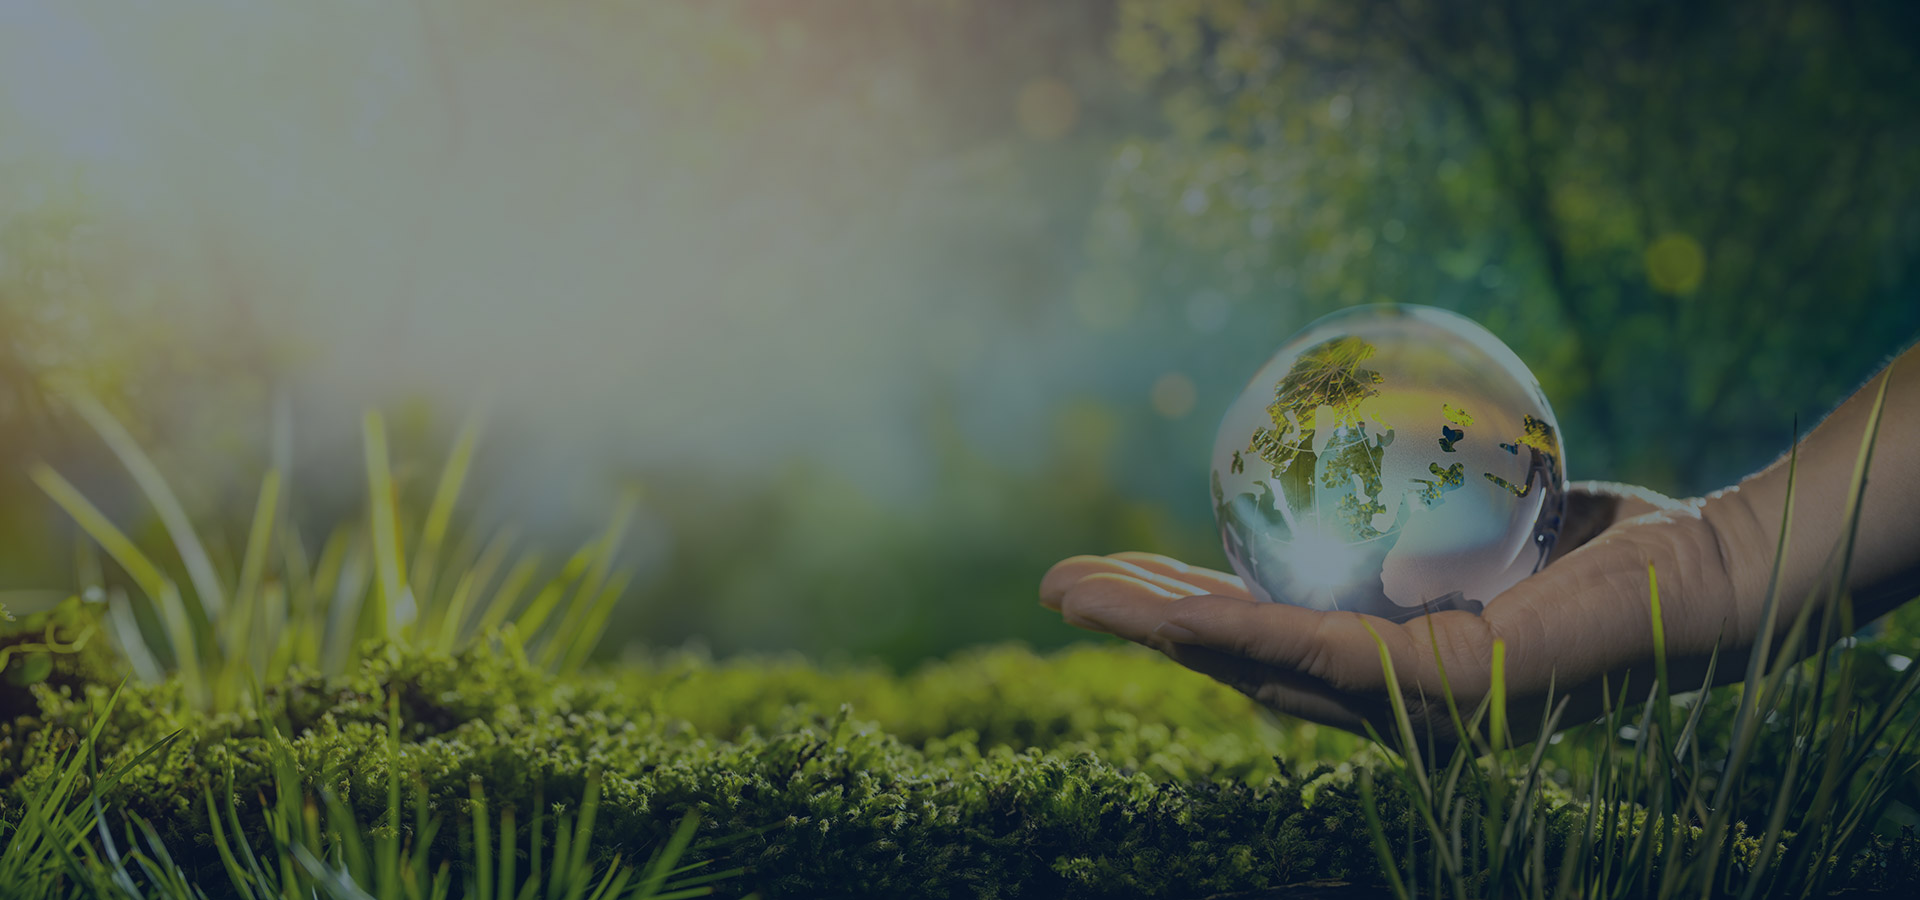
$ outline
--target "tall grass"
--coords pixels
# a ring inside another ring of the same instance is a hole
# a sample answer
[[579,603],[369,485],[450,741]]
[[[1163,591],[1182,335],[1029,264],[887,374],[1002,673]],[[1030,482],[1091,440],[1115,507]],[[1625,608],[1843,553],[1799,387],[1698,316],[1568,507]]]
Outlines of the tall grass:
[[[257,702],[258,688],[300,669],[338,675],[376,645],[453,653],[479,639],[496,640],[504,651],[562,673],[584,666],[627,579],[616,568],[617,549],[636,500],[623,495],[605,532],[548,573],[536,552],[516,550],[510,531],[484,535],[460,528],[454,517],[478,441],[478,421],[469,421],[449,451],[422,512],[409,508],[393,475],[384,419],[370,412],[362,425],[368,489],[365,518],[333,528],[313,556],[289,513],[281,471],[264,471],[240,553],[212,545],[195,526],[159,468],[112,414],[87,395],[67,397],[124,467],[164,528],[165,547],[146,549],[50,465],[35,465],[30,477],[92,538],[77,557],[81,594],[105,598],[104,626],[139,677],[178,680],[189,703],[202,710],[247,710],[260,715],[273,786],[253,804],[208,784],[203,800],[225,879],[184,871],[150,822],[102,804],[120,778],[164,745],[149,748],[104,775],[96,770],[94,746],[119,694],[107,703],[90,732],[56,756],[26,794],[18,823],[0,822],[0,897],[194,898],[393,900],[457,896],[487,900],[666,900],[703,895],[739,870],[703,871],[706,863],[680,864],[698,823],[690,814],[650,860],[597,860],[591,852],[600,781],[594,777],[575,804],[536,809],[530,821],[519,822],[511,806],[492,811],[476,781],[468,815],[450,824],[429,812],[420,786],[404,791],[397,698],[389,709],[387,809],[379,821],[365,824],[332,788],[339,773],[301,771],[282,730]],[[91,623],[76,636],[11,643],[0,650],[0,669],[17,653],[39,663],[76,650],[95,634]],[[457,859],[430,859],[437,832],[460,828]],[[103,571],[101,551],[125,573],[132,595]],[[271,843],[255,847],[243,835],[265,833]]]
[[[57,754],[27,792],[18,822],[0,821],[0,896],[374,900],[463,897],[485,900],[663,900],[700,895],[741,872],[681,863],[695,831],[691,817],[647,860],[594,857],[600,779],[563,805],[494,806],[478,781],[451,817],[432,810],[402,763],[397,699],[388,699],[386,806],[368,822],[334,790],[339,772],[303,771],[255,690],[299,668],[341,674],[377,644],[452,652],[484,638],[526,662],[564,673],[583,667],[625,583],[615,555],[635,500],[623,498],[604,533],[553,568],[504,532],[480,534],[455,521],[480,429],[470,422],[453,443],[423,504],[409,504],[392,471],[385,421],[368,414],[362,432],[368,491],[364,516],[330,531],[314,553],[289,514],[282,473],[264,471],[238,552],[203,539],[153,462],[104,408],[82,396],[74,404],[116,456],[160,520],[169,549],[142,547],[51,466],[35,466],[31,476],[92,538],[77,562],[83,589],[106,599],[105,627],[141,677],[176,678],[195,707],[258,715],[271,777],[256,797],[238,797],[232,781],[207,784],[201,797],[218,871],[185,871],[152,823],[106,805],[111,787],[164,743],[101,773],[94,758],[100,723]],[[1877,705],[1856,696],[1855,656],[1840,638],[1854,631],[1845,571],[1886,390],[1882,381],[1848,495],[1848,527],[1829,577],[1781,630],[1781,567],[1793,518],[1796,450],[1760,630],[1782,638],[1756,641],[1727,733],[1711,733],[1706,702],[1675,693],[1711,687],[1721,658],[1711,657],[1701,685],[1675,685],[1668,667],[1659,571],[1647,568],[1654,665],[1650,684],[1603,682],[1599,742],[1549,763],[1568,704],[1549,690],[1535,735],[1515,735],[1506,687],[1506,645],[1494,644],[1490,696],[1470,710],[1443,696],[1459,745],[1423,743],[1397,686],[1390,693],[1390,734],[1373,734],[1382,763],[1357,768],[1363,815],[1388,889],[1400,898],[1818,897],[1872,836],[1895,786],[1920,765],[1914,730],[1895,716],[1920,688],[1920,666],[1911,666]],[[46,637],[0,650],[42,658],[75,649],[90,633],[60,641]],[[1406,799],[1404,816],[1379,814],[1380,778]],[[1769,796],[1742,789],[1756,770],[1778,780]],[[1392,657],[1379,645],[1388,685],[1397,685]],[[1553,776],[1569,759],[1581,764],[1567,779]],[[107,578],[101,553],[127,576]]]
[[[27,794],[19,822],[0,821],[0,895],[13,900],[84,897],[112,900],[205,900],[210,896],[260,900],[400,900],[459,897],[471,900],[675,900],[711,894],[716,883],[740,875],[741,869],[709,870],[707,862],[681,863],[698,823],[690,812],[665,845],[637,867],[617,857],[603,864],[589,855],[600,783],[592,777],[576,808],[539,809],[523,830],[510,806],[493,818],[478,782],[473,785],[468,828],[462,828],[458,859],[433,859],[434,837],[445,823],[428,811],[423,790],[414,789],[411,809],[404,802],[397,699],[390,701],[387,749],[388,785],[385,817],[372,828],[365,827],[339,795],[328,787],[311,792],[277,726],[263,722],[273,775],[273,797],[260,796],[259,813],[271,844],[260,852],[248,842],[230,777],[223,790],[207,789],[204,796],[213,846],[223,864],[224,886],[181,867],[152,823],[130,813],[110,813],[100,800],[123,778],[179,735],[172,735],[103,773],[97,767],[95,745],[120,695],[114,692],[85,736],[53,758],[50,774]],[[523,852],[530,866],[522,873],[516,867]],[[109,822],[123,823],[117,837]]]
[[[1792,520],[1797,446],[1789,458],[1787,500],[1760,627],[1724,754],[1702,755],[1703,698],[1676,705],[1668,669],[1658,574],[1649,566],[1647,584],[1655,662],[1653,683],[1641,687],[1624,680],[1616,697],[1604,682],[1601,733],[1609,739],[1565,791],[1543,776],[1543,758],[1566,706],[1550,694],[1531,750],[1510,749],[1503,644],[1494,644],[1491,695],[1464,718],[1450,693],[1444,698],[1458,734],[1468,736],[1445,760],[1424,756],[1383,642],[1379,648],[1391,695],[1393,741],[1371,735],[1386,752],[1386,768],[1410,801],[1411,816],[1404,833],[1395,834],[1371,807],[1378,786],[1363,772],[1369,831],[1395,896],[1571,898],[1821,897],[1838,869],[1856,859],[1886,809],[1894,784],[1920,766],[1913,723],[1892,734],[1896,715],[1920,685],[1920,667],[1911,667],[1884,702],[1871,706],[1855,693],[1855,655],[1843,637],[1855,630],[1851,602],[1845,587],[1862,494],[1884,404],[1887,379],[1881,380],[1847,497],[1847,529],[1834,555],[1829,579],[1806,598],[1773,652],[1780,612],[1781,572]],[[1776,794],[1761,804],[1742,799],[1741,780],[1763,753],[1785,753]],[[1710,691],[1720,655],[1714,652],[1699,691]],[[1762,740],[1776,729],[1785,740]]]
[[[319,898],[326,900],[395,900],[454,896],[480,900],[669,900],[711,894],[713,883],[739,875],[739,869],[704,871],[709,863],[680,864],[698,822],[690,813],[663,847],[637,868],[617,857],[602,864],[589,854],[600,790],[599,778],[591,778],[576,807],[538,808],[523,830],[511,806],[492,814],[479,782],[472,783],[468,817],[461,827],[459,859],[434,859],[431,854],[435,834],[448,823],[428,812],[424,790],[414,787],[411,808],[404,798],[397,698],[389,701],[387,802],[385,815],[373,828],[365,828],[340,795],[324,787],[316,796],[304,790],[301,773],[276,726],[268,725],[275,796],[259,798],[271,847],[264,857],[238,836],[246,833],[231,783],[204,796],[213,838],[233,895],[248,900]],[[146,822],[131,820],[127,840],[136,847],[161,848],[157,834]],[[184,900],[195,894],[183,892],[157,895]],[[517,869],[523,848],[529,868]]]
[[53,756],[48,776],[25,794],[19,821],[0,820],[0,894],[12,898],[65,897],[111,889],[111,875],[89,840],[99,820],[98,794],[111,789],[124,775],[172,740],[172,736],[103,774],[94,763],[93,747],[120,694],[116,689],[92,728],[80,740]]
[[486,535],[456,527],[454,517],[478,440],[478,421],[469,422],[453,443],[423,512],[406,506],[391,467],[385,421],[375,412],[364,417],[363,444],[368,490],[365,518],[337,526],[318,545],[317,557],[288,514],[283,472],[270,468],[262,474],[245,544],[239,553],[216,553],[195,527],[162,473],[118,420],[93,398],[76,393],[70,403],[119,460],[163,526],[169,547],[160,553],[142,547],[51,465],[35,464],[29,475],[126,574],[134,595],[106,579],[93,551],[83,552],[78,570],[83,592],[107,598],[109,631],[138,675],[148,679],[177,676],[191,702],[204,709],[232,709],[244,704],[248,685],[280,680],[295,666],[332,674],[349,669],[364,648],[378,642],[453,653],[477,637],[498,639],[505,650],[566,673],[585,664],[627,581],[616,569],[617,548],[636,503],[632,493],[620,497],[606,531],[549,572],[536,551],[515,549],[514,535],[505,529]]

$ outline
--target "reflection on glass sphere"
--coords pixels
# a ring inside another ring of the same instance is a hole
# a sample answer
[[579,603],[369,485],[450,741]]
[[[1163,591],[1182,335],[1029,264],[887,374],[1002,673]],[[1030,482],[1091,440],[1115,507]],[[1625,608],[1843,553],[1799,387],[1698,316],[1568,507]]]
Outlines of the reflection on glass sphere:
[[1319,609],[1357,611],[1399,620],[1446,608],[1479,611],[1484,603],[1543,565],[1559,532],[1565,501],[1564,460],[1555,418],[1535,378],[1515,354],[1483,327],[1457,314],[1421,306],[1376,305],[1351,308],[1317,320],[1279,349],[1228,409],[1215,443],[1211,483],[1217,521],[1231,564],[1256,597]]

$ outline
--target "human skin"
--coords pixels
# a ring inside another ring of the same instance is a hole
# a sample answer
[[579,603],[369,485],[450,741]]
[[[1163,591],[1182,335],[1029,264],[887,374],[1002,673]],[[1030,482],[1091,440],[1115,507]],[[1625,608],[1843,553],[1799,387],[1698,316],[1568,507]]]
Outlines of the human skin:
[[[1736,484],[1699,498],[1675,501],[1637,487],[1591,482],[1573,485],[1561,546],[1543,569],[1491,600],[1481,614],[1448,610],[1399,623],[1363,614],[1255,601],[1236,576],[1145,552],[1073,557],[1056,564],[1041,580],[1040,601],[1070,624],[1144,644],[1192,669],[1228,684],[1278,712],[1362,733],[1368,725],[1388,734],[1389,692],[1379,647],[1385,646],[1416,729],[1442,744],[1458,739],[1442,697],[1448,687],[1462,710],[1471,710],[1490,693],[1494,642],[1506,646],[1505,682],[1517,736],[1544,720],[1549,694],[1567,704],[1557,723],[1571,726],[1600,714],[1605,686],[1616,699],[1623,685],[1650,685],[1654,657],[1648,570],[1657,574],[1670,684],[1701,685],[1717,646],[1714,683],[1740,681],[1760,635],[1788,499],[1789,455]],[[1841,557],[1853,483],[1878,391],[1887,386],[1845,582],[1856,623],[1869,621],[1920,593],[1920,347],[1910,348],[1836,409],[1798,445],[1792,477],[1792,507],[1769,646],[1776,646],[1804,608],[1817,629]]]

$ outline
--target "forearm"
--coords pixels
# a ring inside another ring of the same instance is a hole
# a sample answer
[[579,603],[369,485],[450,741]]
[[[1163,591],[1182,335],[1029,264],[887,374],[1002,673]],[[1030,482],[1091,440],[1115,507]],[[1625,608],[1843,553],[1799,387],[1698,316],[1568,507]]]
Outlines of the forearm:
[[[1845,585],[1852,595],[1857,623],[1873,619],[1920,593],[1920,347],[1910,348],[1828,416],[1799,445],[1791,466],[1787,456],[1731,488],[1706,497],[1704,509],[1728,549],[1728,575],[1749,642],[1756,634],[1786,515],[1791,480],[1792,508],[1780,573],[1780,606],[1774,635],[1786,630],[1805,603],[1833,583],[1848,534],[1853,538]],[[1851,508],[1853,482],[1882,382],[1889,379],[1858,509]],[[1858,515],[1858,529],[1852,528],[1851,515]]]
[[[1787,501],[1788,464],[1784,459],[1727,489],[1701,499],[1665,505],[1641,504],[1648,512],[1625,509],[1622,521],[1552,564],[1553,577],[1524,581],[1486,612],[1490,623],[1511,645],[1510,669],[1523,683],[1597,686],[1603,674],[1644,685],[1652,654],[1647,567],[1658,575],[1666,644],[1676,683],[1686,684],[1703,675],[1705,660],[1718,651],[1717,682],[1743,678],[1745,657],[1758,637]],[[1920,592],[1920,398],[1920,352],[1910,350],[1891,367],[1893,378],[1880,422],[1848,578],[1858,622],[1866,622]],[[1850,484],[1883,372],[1820,424],[1799,447],[1793,474],[1793,508],[1773,634],[1778,639],[1813,595],[1835,576],[1827,564],[1847,531]]]

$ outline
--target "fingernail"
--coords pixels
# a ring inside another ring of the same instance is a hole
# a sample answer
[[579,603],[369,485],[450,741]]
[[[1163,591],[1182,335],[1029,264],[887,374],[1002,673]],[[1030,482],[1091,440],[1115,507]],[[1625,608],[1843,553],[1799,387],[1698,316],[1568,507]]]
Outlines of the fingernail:
[[1172,622],[1164,622],[1155,629],[1155,633],[1170,640],[1181,643],[1198,643],[1198,635],[1190,629]]

